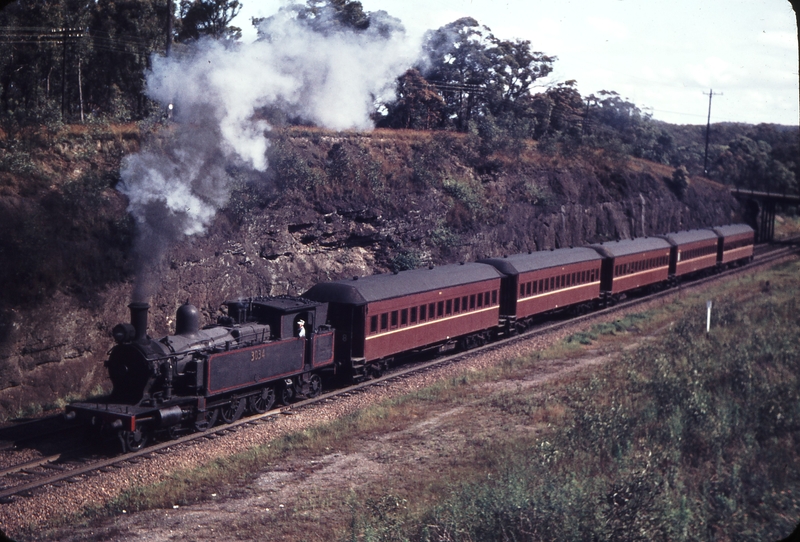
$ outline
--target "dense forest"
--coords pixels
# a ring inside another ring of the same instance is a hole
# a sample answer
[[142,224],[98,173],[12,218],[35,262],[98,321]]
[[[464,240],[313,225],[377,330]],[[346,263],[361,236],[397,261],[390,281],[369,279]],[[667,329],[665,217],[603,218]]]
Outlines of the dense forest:
[[[796,192],[799,148],[797,128],[772,125],[712,124],[706,157],[706,126],[677,126],[657,121],[612,90],[581,96],[574,79],[543,86],[558,57],[534,50],[530,41],[499,38],[473,18],[463,18],[427,33],[418,60],[397,78],[394,98],[374,101],[374,126],[401,129],[468,132],[480,136],[483,152],[520,149],[527,141],[535,141],[541,150],[572,154],[598,148],[619,160],[631,155],[675,167],[679,183],[684,169],[690,175],[704,175],[711,179],[742,187]],[[211,39],[232,50],[240,46],[241,29],[230,24],[242,7],[238,0],[60,0],[10,3],[0,13],[0,127],[8,134],[32,126],[56,126],[72,123],[120,123],[161,119],[165,109],[146,95],[146,76],[155,56],[188,55],[201,44]],[[360,2],[349,0],[312,0],[281,9],[319,34],[372,32],[384,36],[402,27],[401,23],[384,12],[365,12]],[[314,123],[297,111],[289,113],[270,103],[259,112],[273,126]],[[259,29],[259,40],[274,39],[263,19],[250,21]]]

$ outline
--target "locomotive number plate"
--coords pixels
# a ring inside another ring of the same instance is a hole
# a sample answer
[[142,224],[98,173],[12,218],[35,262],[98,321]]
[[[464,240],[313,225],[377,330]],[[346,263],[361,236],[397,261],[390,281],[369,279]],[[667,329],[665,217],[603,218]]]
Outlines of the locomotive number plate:
[[258,350],[253,350],[250,352],[251,356],[251,360],[249,361],[257,361],[265,358],[266,354],[264,349],[256,349]]

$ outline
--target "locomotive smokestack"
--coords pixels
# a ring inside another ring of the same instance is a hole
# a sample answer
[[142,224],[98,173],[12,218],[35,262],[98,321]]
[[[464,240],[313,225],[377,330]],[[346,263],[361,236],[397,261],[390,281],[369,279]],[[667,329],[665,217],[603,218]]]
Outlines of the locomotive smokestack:
[[149,304],[142,302],[134,302],[128,305],[131,313],[131,324],[135,330],[134,342],[141,342],[145,340],[147,336],[147,329]]

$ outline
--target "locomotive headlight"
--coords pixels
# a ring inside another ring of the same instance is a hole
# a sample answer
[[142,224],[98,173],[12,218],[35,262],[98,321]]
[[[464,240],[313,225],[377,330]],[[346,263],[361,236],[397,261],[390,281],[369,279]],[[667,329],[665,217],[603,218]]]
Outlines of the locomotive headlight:
[[132,341],[135,337],[135,328],[130,324],[126,323],[122,323],[114,327],[112,331],[112,335],[116,343],[119,344]]

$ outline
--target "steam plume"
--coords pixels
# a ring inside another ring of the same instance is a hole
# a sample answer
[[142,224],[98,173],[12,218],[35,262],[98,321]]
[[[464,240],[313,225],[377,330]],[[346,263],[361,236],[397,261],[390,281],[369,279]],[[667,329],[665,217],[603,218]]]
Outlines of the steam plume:
[[266,156],[270,126],[256,115],[258,110],[268,106],[332,129],[371,129],[370,115],[376,102],[389,100],[395,79],[416,59],[419,47],[408,39],[398,21],[381,12],[372,13],[369,29],[358,32],[344,30],[329,13],[324,12],[313,20],[301,19],[289,8],[262,22],[259,31],[260,39],[253,43],[228,45],[213,40],[202,41],[181,57],[154,57],[147,79],[147,95],[164,105],[175,104],[174,133],[160,143],[124,159],[120,189],[130,199],[129,210],[137,220],[139,265],[134,300],[146,301],[152,293],[149,275],[170,245],[183,236],[203,233],[211,222],[217,210],[227,203],[231,189],[225,166],[233,165],[264,171],[268,166]]

